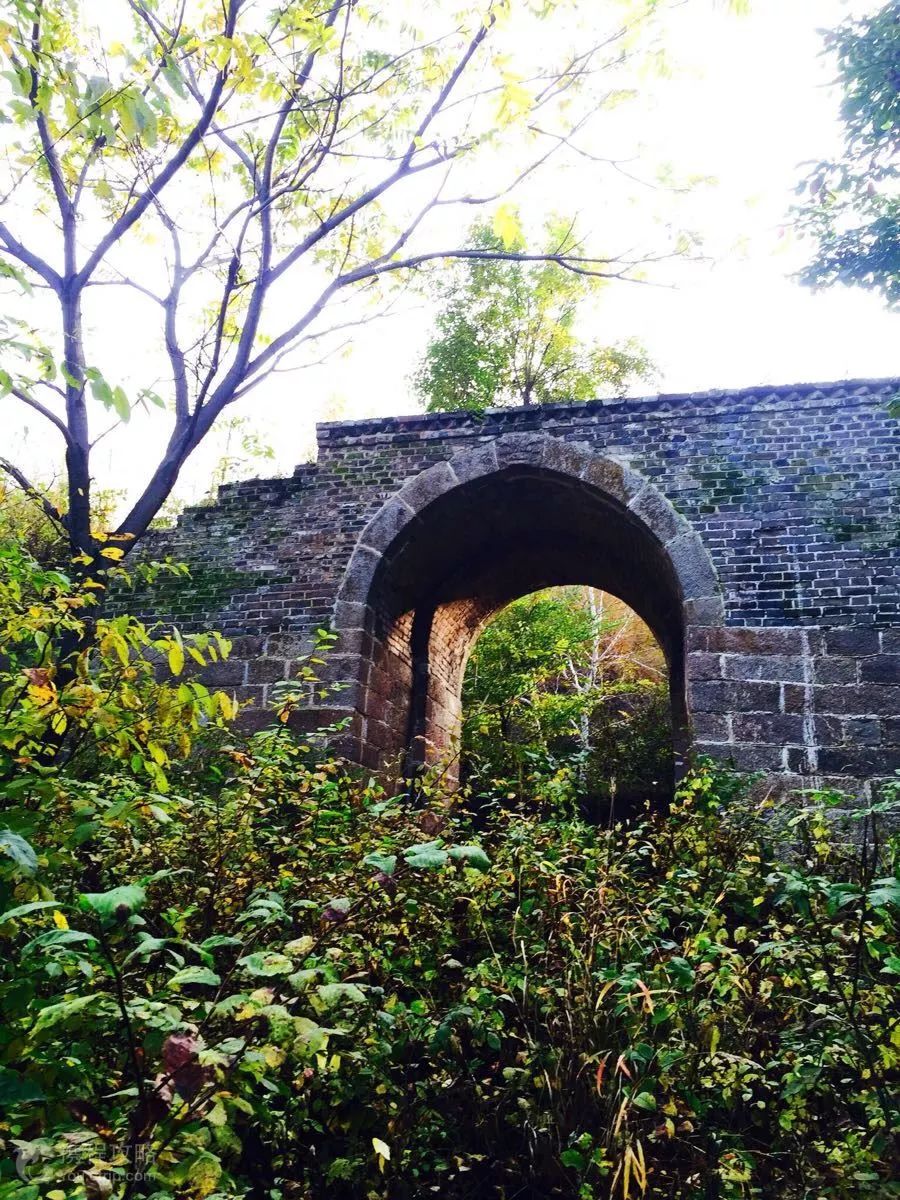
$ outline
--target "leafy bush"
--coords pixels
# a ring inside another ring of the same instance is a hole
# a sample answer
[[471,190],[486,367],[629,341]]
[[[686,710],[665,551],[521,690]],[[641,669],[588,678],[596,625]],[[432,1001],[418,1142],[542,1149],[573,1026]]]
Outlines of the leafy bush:
[[623,815],[649,797],[661,802],[670,799],[673,786],[672,732],[666,663],[650,629],[621,601],[589,587],[548,588],[512,603],[491,622],[476,644],[468,664],[463,691],[462,773],[476,791],[557,807],[564,797],[590,819],[605,821]]
[[[890,1088],[900,1054],[892,998],[900,963],[896,937],[900,891],[881,826],[892,796],[854,815],[860,836],[842,843],[828,817],[838,798],[820,794],[785,810],[749,798],[740,781],[701,765],[679,790],[672,813],[605,830],[548,809],[492,807],[476,838],[460,798],[431,791],[427,810],[361,776],[328,752],[328,732],[301,741],[287,719],[299,696],[286,691],[271,727],[243,743],[229,729],[218,700],[184,744],[171,733],[167,695],[182,685],[144,668],[143,634],[123,629],[128,666],[115,648],[93,651],[113,709],[107,726],[102,698],[71,715],[65,687],[44,712],[20,663],[41,644],[9,581],[18,571],[40,627],[67,591],[12,557],[3,602],[7,627],[20,630],[2,680],[7,741],[49,730],[58,710],[70,720],[50,755],[20,754],[2,783],[7,831],[0,835],[0,1007],[0,1132],[8,1149],[0,1171],[0,1197],[22,1200],[98,1197],[459,1197],[883,1197],[893,1195],[889,1137],[898,1114]],[[128,749],[115,736],[126,686],[139,687]],[[164,781],[144,765],[151,740],[165,749]],[[188,639],[144,631],[155,657]]]

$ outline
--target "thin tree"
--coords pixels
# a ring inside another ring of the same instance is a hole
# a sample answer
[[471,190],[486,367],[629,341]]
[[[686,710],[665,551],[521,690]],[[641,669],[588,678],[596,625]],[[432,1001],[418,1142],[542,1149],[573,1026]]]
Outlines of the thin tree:
[[[457,264],[441,278],[434,329],[415,376],[415,386],[428,411],[484,411],[487,407],[587,401],[605,394],[622,395],[635,383],[652,378],[653,370],[645,350],[633,339],[617,344],[583,336],[578,323],[587,303],[605,282],[597,275],[558,271],[552,259],[579,254],[580,248],[571,221],[554,220],[548,224],[543,245],[548,261],[472,259]],[[526,242],[514,210],[501,205],[492,226],[479,222],[470,231],[470,243],[488,252],[523,252]]]
[[[82,557],[127,554],[160,510],[187,460],[223,412],[287,367],[289,356],[367,318],[357,295],[384,303],[391,280],[445,259],[542,261],[581,275],[632,278],[642,258],[477,247],[438,236],[447,223],[433,219],[450,208],[494,204],[543,165],[575,146],[596,111],[604,74],[635,53],[641,27],[651,21],[657,0],[633,0],[622,22],[558,59],[525,29],[542,20],[548,33],[575,16],[569,0],[513,5],[507,0],[468,3],[462,16],[442,4],[365,6],[358,0],[285,0],[270,9],[253,0],[111,0],[100,9],[81,0],[9,0],[0,23],[0,100],[5,114],[0,212],[0,270],[13,290],[4,314],[2,394],[40,414],[65,449],[67,504],[57,507],[19,465],[1,458],[0,465],[43,508]],[[169,425],[165,449],[116,529],[97,530],[92,498],[92,452],[111,421],[126,422],[137,407],[163,408]],[[125,288],[144,304],[136,339],[159,348],[161,376],[131,396],[111,374],[98,299]],[[464,164],[485,162],[493,162],[490,186],[475,190]],[[537,61],[518,64],[512,46],[539,46]]]

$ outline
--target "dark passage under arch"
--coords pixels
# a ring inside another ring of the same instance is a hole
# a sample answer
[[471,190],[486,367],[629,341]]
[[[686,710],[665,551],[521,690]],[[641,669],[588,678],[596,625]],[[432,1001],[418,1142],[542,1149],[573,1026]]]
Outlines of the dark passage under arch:
[[341,596],[346,608],[363,606],[363,628],[359,632],[359,675],[353,684],[360,758],[374,768],[390,760],[409,769],[447,757],[459,732],[462,682],[469,653],[484,625],[513,599],[547,587],[570,584],[590,585],[619,597],[647,622],[667,659],[676,755],[688,743],[688,717],[685,693],[685,600],[714,591],[714,573],[686,524],[651,485],[617,462],[566,447],[564,460],[553,461],[553,439],[542,438],[537,445],[503,446],[504,439],[420,474],[391,499],[362,535]]

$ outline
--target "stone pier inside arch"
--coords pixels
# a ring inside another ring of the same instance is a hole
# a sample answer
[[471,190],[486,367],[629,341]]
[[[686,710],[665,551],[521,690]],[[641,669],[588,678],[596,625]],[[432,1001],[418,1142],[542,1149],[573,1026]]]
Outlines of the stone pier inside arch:
[[860,790],[900,769],[900,424],[890,411],[900,379],[759,388],[488,412],[424,415],[319,426],[317,462],[300,465],[291,477],[226,485],[214,506],[188,509],[173,529],[153,534],[144,553],[187,562],[191,578],[171,581],[139,599],[139,614],[190,629],[217,627],[234,640],[233,657],[210,668],[206,678],[244,701],[247,724],[262,723],[277,684],[291,678],[321,627],[338,635],[326,670],[340,690],[312,699],[306,722],[342,720],[347,755],[374,770],[445,753],[459,725],[461,684],[469,650],[489,617],[519,595],[557,584],[589,584],[619,596],[648,623],[667,655],[677,750],[702,752],[791,787],[827,783]]

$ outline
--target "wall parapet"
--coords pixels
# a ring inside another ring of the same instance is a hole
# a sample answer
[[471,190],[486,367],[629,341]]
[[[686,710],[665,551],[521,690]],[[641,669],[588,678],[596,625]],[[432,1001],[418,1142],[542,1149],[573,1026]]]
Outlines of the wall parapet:
[[663,416],[734,414],[750,409],[772,411],[793,410],[798,404],[805,408],[831,408],[853,402],[870,403],[873,394],[883,394],[885,403],[900,393],[900,377],[884,379],[857,379],[844,381],[782,385],[761,385],[734,390],[720,389],[686,393],[657,393],[634,397],[602,398],[582,403],[563,403],[514,408],[489,408],[482,415],[465,412],[423,413],[322,423],[317,426],[317,439],[320,449],[352,439],[369,438],[392,441],[407,434],[448,433],[459,431],[490,436],[500,428],[509,432],[533,427],[546,429],[558,420],[574,419],[581,424],[618,415]]

